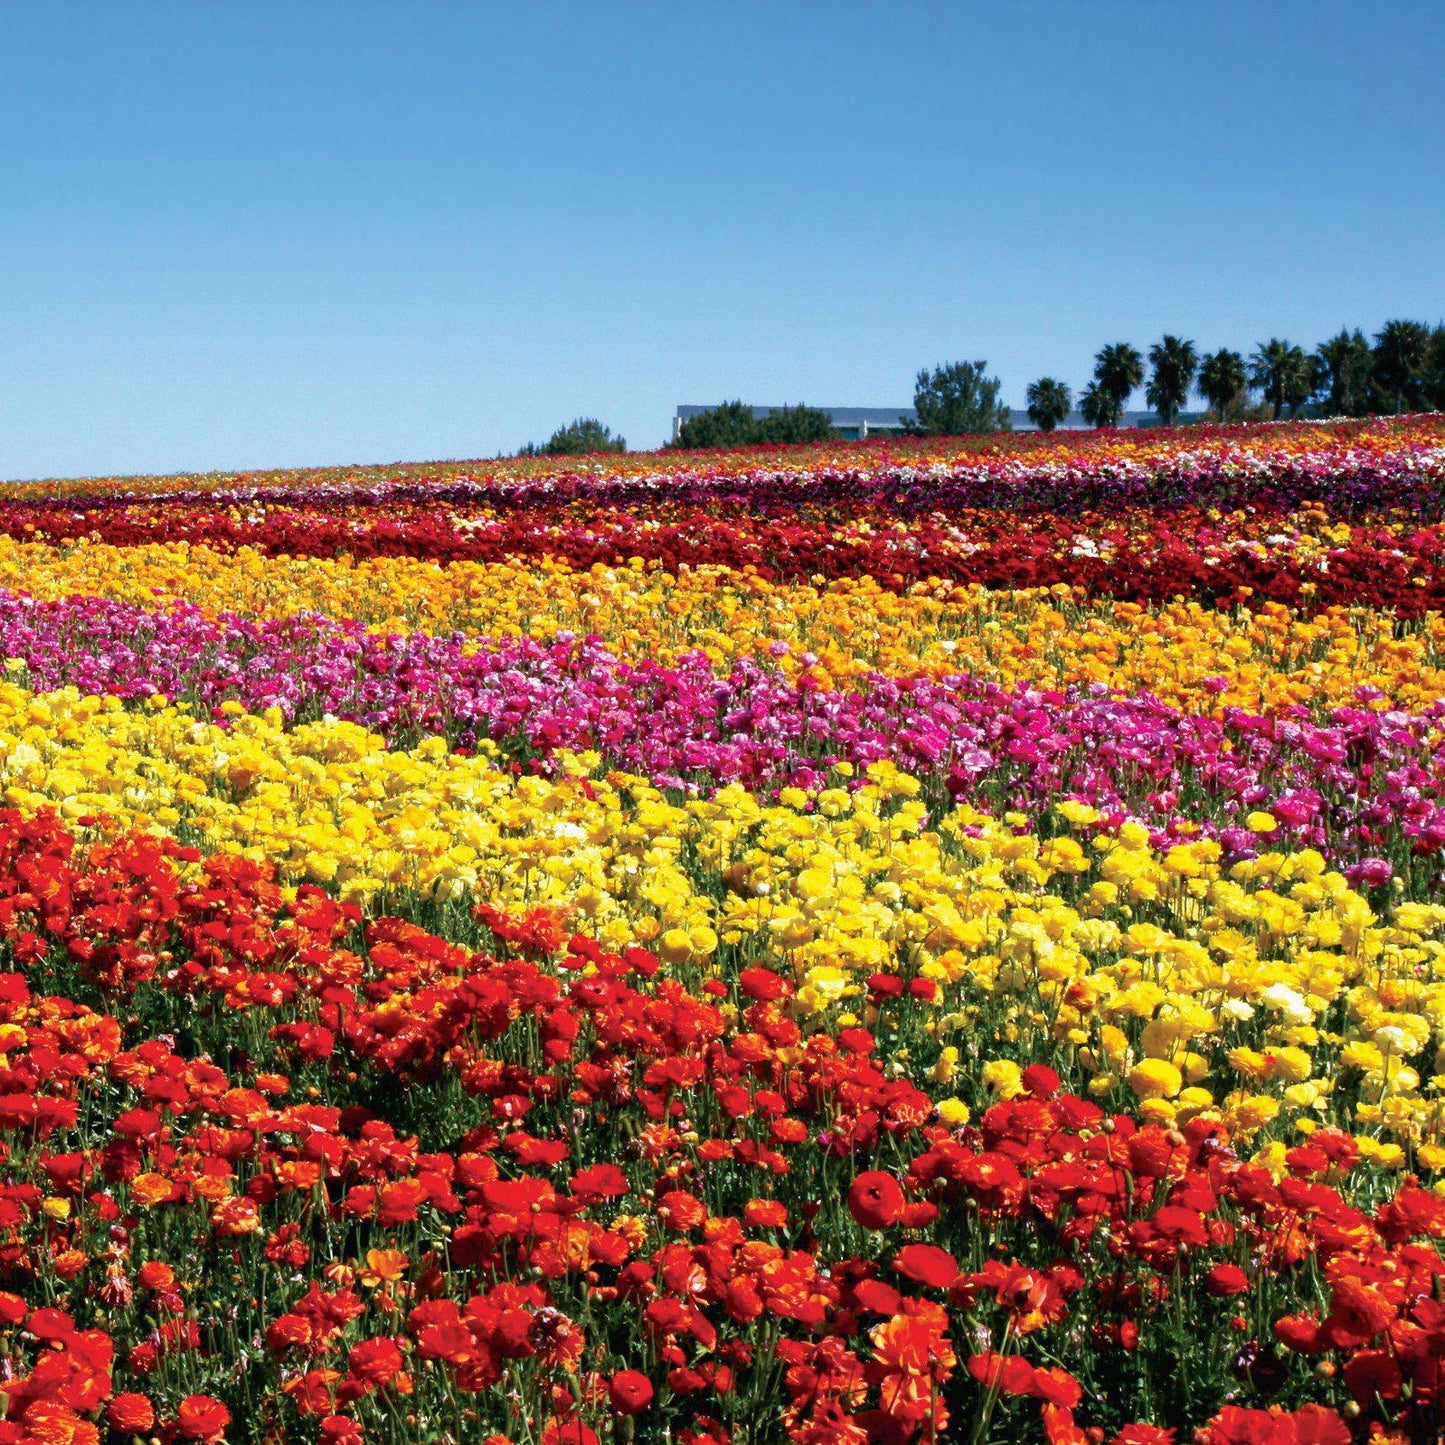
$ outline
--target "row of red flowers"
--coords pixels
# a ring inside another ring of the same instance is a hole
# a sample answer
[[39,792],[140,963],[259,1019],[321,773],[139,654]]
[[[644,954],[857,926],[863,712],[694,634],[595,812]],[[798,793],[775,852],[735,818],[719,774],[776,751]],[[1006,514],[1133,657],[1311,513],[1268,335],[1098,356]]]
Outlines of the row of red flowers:
[[1096,595],[1145,603],[1185,595],[1224,605],[1275,601],[1311,611],[1334,605],[1381,605],[1411,616],[1445,606],[1445,525],[1362,523],[1319,534],[1320,514],[1207,514],[1192,508],[1119,517],[1041,513],[1019,518],[995,511],[919,517],[907,523],[730,517],[699,509],[666,521],[656,514],[612,511],[519,518],[441,509],[426,503],[351,511],[257,509],[249,514],[152,504],[95,513],[0,505],[0,533],[63,542],[89,538],[122,545],[182,541],[228,551],[247,546],[266,555],[397,557],[485,563],[548,555],[580,568],[644,559],[670,569],[721,564],[777,581],[869,577],[897,590],[932,580],[994,588],[1072,586]]

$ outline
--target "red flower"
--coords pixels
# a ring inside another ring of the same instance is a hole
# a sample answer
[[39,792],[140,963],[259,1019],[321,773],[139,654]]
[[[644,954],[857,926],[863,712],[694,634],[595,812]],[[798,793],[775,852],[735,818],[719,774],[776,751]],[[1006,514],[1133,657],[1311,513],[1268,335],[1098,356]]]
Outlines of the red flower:
[[769,1199],[752,1199],[744,1207],[744,1217],[747,1223],[755,1228],[779,1228],[786,1224],[788,1216],[786,1207],[778,1201]]
[[1214,1267],[1206,1278],[1206,1289],[1210,1295],[1221,1298],[1237,1296],[1247,1292],[1250,1286],[1249,1278],[1239,1266],[1227,1262]]
[[567,1419],[554,1419],[545,1427],[542,1438],[542,1445],[599,1445],[598,1438],[594,1431],[574,1417]]
[[1051,1367],[1036,1367],[1030,1393],[1045,1402],[1065,1410],[1072,1410],[1082,1400],[1082,1388],[1075,1377],[1063,1369]]
[[349,1371],[354,1378],[374,1387],[384,1386],[400,1372],[404,1363],[404,1357],[396,1342],[389,1338],[381,1337],[362,1341],[353,1346],[349,1355]]
[[320,1421],[319,1445],[364,1445],[365,1436],[358,1422],[345,1415],[330,1415]]
[[1373,1403],[1376,1398],[1392,1399],[1399,1396],[1402,1386],[1402,1375],[1399,1366],[1386,1350],[1363,1350],[1349,1359],[1343,1367],[1343,1380],[1353,1398],[1363,1404]]
[[140,1393],[128,1392],[114,1396],[107,1406],[107,1421],[115,1431],[125,1434],[138,1434],[148,1431],[153,1427],[155,1419],[154,1409],[148,1397]]
[[1053,1069],[1041,1064],[1030,1064],[1022,1070],[1021,1081],[1025,1090],[1036,1098],[1051,1099],[1057,1094],[1061,1086],[1061,1079]]
[[1205,1445],[1349,1445],[1351,1433],[1337,1413],[1322,1406],[1309,1405],[1291,1414],[1275,1409],[1266,1410],[1227,1406],[1208,1422],[1200,1436]]
[[571,1186],[573,1194],[587,1199],[600,1199],[626,1196],[630,1187],[626,1176],[616,1164],[600,1163],[578,1170],[572,1177]]
[[708,1218],[707,1210],[701,1201],[687,1191],[673,1190],[663,1194],[657,1205],[657,1212],[668,1227],[683,1232],[700,1227]]
[[1174,1445],[1177,1433],[1171,1428],[1142,1423],[1134,1423],[1124,1426],[1113,1438],[1109,1445]]
[[927,1287],[945,1289],[956,1281],[960,1272],[956,1261],[950,1253],[935,1246],[923,1244],[911,1244],[904,1247],[895,1258],[894,1267],[901,1274]]
[[636,1415],[646,1408],[652,1401],[654,1394],[653,1386],[647,1376],[635,1370],[623,1370],[614,1375],[609,1382],[608,1390],[611,1403],[618,1412],[626,1416]]
[[1293,1413],[1295,1445],[1348,1445],[1352,1438],[1350,1430],[1335,1411],[1316,1404],[1308,1404],[1298,1409]]
[[1346,1277],[1335,1282],[1331,1311],[1322,1328],[1322,1334],[1335,1348],[1354,1348],[1367,1342],[1386,1329],[1397,1316],[1397,1309],[1375,1289],[1359,1280]]
[[896,1223],[903,1213],[905,1200],[901,1186],[892,1175],[879,1171],[866,1171],[855,1178],[848,1195],[848,1207],[855,1220],[865,1228],[879,1230]]
[[1034,1367],[1020,1355],[1000,1355],[996,1350],[969,1356],[967,1367],[969,1374],[986,1388],[1011,1395],[1031,1394],[1035,1377]]
[[207,1395],[192,1394],[185,1397],[181,1402],[178,1413],[178,1424],[181,1435],[186,1439],[203,1441],[210,1445],[221,1440],[232,1418],[231,1413],[223,1403]]
[[763,967],[750,967],[741,971],[738,976],[738,983],[741,991],[754,1000],[766,1002],[778,1000],[791,992],[791,986],[781,977],[773,971]]

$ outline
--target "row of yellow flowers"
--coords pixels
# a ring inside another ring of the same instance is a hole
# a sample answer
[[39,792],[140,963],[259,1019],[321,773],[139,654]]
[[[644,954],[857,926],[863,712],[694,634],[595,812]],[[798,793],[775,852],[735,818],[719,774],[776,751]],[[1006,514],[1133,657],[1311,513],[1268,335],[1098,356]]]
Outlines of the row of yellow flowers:
[[737,787],[677,804],[637,777],[602,771],[595,756],[575,755],[561,778],[516,777],[488,757],[450,754],[438,738],[399,752],[357,726],[329,720],[285,731],[276,715],[236,715],[228,731],[160,700],[141,712],[70,690],[42,695],[0,685],[0,799],[28,811],[52,805],[81,827],[101,816],[274,862],[290,882],[316,881],[378,908],[399,895],[481,896],[504,907],[556,905],[610,946],[647,943],[672,967],[733,970],[751,958],[796,971],[804,1009],[837,1022],[869,1021],[868,976],[896,970],[937,984],[938,1078],[987,1060],[982,1077],[1004,1095],[1018,1088],[1018,1058],[1071,1045],[1097,1094],[1130,1093],[1147,1116],[1172,1121],[1216,1112],[1276,1163],[1285,1140],[1332,1121],[1354,1130],[1375,1163],[1445,1172],[1442,1114],[1445,1055],[1445,906],[1401,900],[1383,917],[1316,853],[1270,854],[1225,869],[1217,845],[1202,838],[1159,854],[1136,823],[1108,833],[1085,805],[1059,805],[1066,832],[1048,842],[1023,830],[1023,820],[958,808],[931,825],[913,778],[877,763],[862,789],[786,790],[771,804]]
[[1426,708],[1445,693],[1445,619],[1434,613],[1406,625],[1384,610],[1335,608],[1307,617],[1277,605],[1229,613],[1183,600],[1155,606],[1090,599],[1067,587],[1005,591],[921,585],[900,596],[863,577],[818,585],[779,584],[716,565],[670,573],[655,565],[574,570],[549,558],[494,564],[381,559],[267,558],[246,548],[232,555],[186,544],[111,545],[88,541],[64,547],[0,537],[0,586],[45,599],[88,594],[146,606],[183,599],[212,615],[225,610],[260,619],[311,610],[385,630],[550,638],[561,632],[600,635],[619,656],[670,661],[699,647],[722,669],[745,657],[761,657],[791,676],[808,673],[820,686],[849,687],[869,668],[893,674],[971,672],[1002,684],[1053,687],[1101,684],[1127,691],[1145,690],[1185,710],[1207,712],[1223,703],[1266,711],[1297,703],[1324,707],[1352,701],[1361,686],[1380,692],[1379,706]]

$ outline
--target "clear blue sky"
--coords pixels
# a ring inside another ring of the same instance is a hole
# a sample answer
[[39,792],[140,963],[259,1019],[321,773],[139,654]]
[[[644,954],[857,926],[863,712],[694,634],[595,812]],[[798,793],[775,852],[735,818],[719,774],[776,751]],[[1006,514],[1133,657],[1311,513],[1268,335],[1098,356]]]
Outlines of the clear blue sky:
[[619,4],[132,3],[0,6],[0,478],[481,456],[509,450],[580,414],[596,414],[640,447],[663,440],[675,403],[743,399],[862,405],[907,403],[920,365],[986,357],[1016,405],[1030,379],[1049,372],[1078,387],[1103,341],[1150,342],[1165,330],[1246,350],[1273,334],[1312,345],[1344,323],[1371,331],[1397,314],[1435,321],[1445,310],[1445,5],[1429,3],[1131,3]]

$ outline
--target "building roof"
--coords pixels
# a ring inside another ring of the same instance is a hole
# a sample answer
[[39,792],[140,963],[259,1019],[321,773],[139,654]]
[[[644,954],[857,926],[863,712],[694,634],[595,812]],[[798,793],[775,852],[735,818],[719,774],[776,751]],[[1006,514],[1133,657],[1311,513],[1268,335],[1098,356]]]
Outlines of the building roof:
[[[884,407],[867,407],[823,406],[816,409],[828,412],[837,426],[859,425],[865,420],[871,425],[898,425],[900,417],[911,419],[916,415],[910,406]],[[676,416],[683,420],[713,409],[717,404],[708,405],[689,404],[676,406]],[[779,406],[752,404],[749,409],[756,415],[765,415],[783,408]]]

